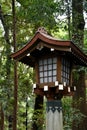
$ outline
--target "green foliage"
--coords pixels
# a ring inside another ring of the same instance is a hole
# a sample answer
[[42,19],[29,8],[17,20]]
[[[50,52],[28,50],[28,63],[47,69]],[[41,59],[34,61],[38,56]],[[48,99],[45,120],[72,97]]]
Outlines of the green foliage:
[[[19,99],[18,106],[18,130],[22,129],[21,130],[27,129],[26,128],[26,118],[27,120],[27,124],[28,122],[27,127],[29,129],[30,129],[32,124],[32,120],[33,110],[33,103],[31,102],[34,102],[34,95],[31,95],[33,96],[23,98],[21,102],[20,101]],[[26,112],[27,109],[27,114]]]
[[[72,102],[73,104],[72,99],[73,98],[68,97],[64,98],[63,98],[62,102],[63,100],[63,115],[64,119],[63,117],[64,121],[64,130],[72,130],[72,124],[74,120],[74,125],[77,127],[84,119],[86,116],[79,111],[81,110],[72,107]],[[80,101],[79,99],[78,104],[76,100],[76,105],[79,104],[80,104],[81,100]]]
[[87,14],[87,0],[84,0],[84,10]]
[[87,55],[87,30],[85,28],[84,35],[84,45],[83,50]]
[[[44,99],[44,103],[42,107],[42,104],[40,107],[43,109],[38,109],[33,111],[34,115],[33,113],[33,120],[32,121],[38,126],[38,130],[42,130],[41,129],[45,130],[46,128],[46,103]],[[38,118],[37,119],[37,117],[38,117]]]
[[[22,48],[33,35],[39,26],[44,26],[50,34],[60,39],[68,39],[68,22],[67,17],[68,19],[67,9],[69,5],[70,9],[70,14],[71,12],[71,0],[68,0],[68,4],[66,0],[27,0],[16,0],[16,39],[17,49],[18,49]],[[0,103],[2,103],[5,116],[5,130],[9,129],[8,128],[7,118],[13,111],[13,103],[14,101],[13,96],[14,88],[13,81],[14,77],[13,64],[9,56],[11,52],[13,52],[12,28],[12,11],[11,0],[0,0],[0,5],[1,5],[4,18],[9,34],[9,37],[10,45],[7,44],[5,40],[6,40],[4,36],[5,32],[3,24],[0,22],[0,73]],[[30,130],[30,125],[32,122],[32,110],[34,106],[34,100],[35,98],[33,94],[32,96],[32,85],[35,76],[32,68],[30,68],[23,64],[19,63],[18,66],[18,130],[24,130],[26,126],[25,127],[25,123],[26,115],[25,117],[26,105],[26,99],[27,95],[30,98],[28,106],[28,127]],[[81,121],[83,117],[79,111],[78,110],[74,110],[71,106],[72,102],[71,99],[70,99],[63,100],[64,104],[63,103],[64,117],[64,126],[65,130],[71,128],[71,127],[72,122],[74,119],[73,115],[76,111],[77,115],[75,115],[76,121],[80,122]],[[87,54],[87,30],[85,30],[85,36],[84,34],[85,40],[85,42],[84,49]],[[87,13],[87,8],[86,6],[87,2],[85,0],[84,6]],[[79,79],[78,74],[75,73],[76,79]],[[59,17],[63,15],[63,13],[65,17],[62,19]],[[43,119],[44,115],[41,115],[41,119]],[[41,112],[36,111],[37,115]],[[39,121],[40,120],[36,121],[39,122]],[[43,122],[43,120],[40,121]]]
[[[55,10],[56,2],[55,4],[53,0],[46,1],[48,0],[41,1],[43,0],[32,0],[24,2],[25,1],[19,0],[18,1],[21,5],[20,7],[21,13],[20,15],[30,22],[32,24],[36,26],[35,24],[37,24],[38,27],[38,23],[40,27],[41,25],[44,26],[44,25],[47,26],[48,24],[49,21],[49,25],[50,23],[52,27],[53,23],[55,23],[55,21],[53,15],[53,14]],[[30,14],[32,15],[29,15]]]
[[10,14],[11,14],[11,0],[0,0],[0,3],[2,6],[3,11],[5,15]]
[[23,97],[26,97],[26,95],[32,94],[32,88],[34,76],[33,73],[33,69],[28,67],[29,66],[27,66],[23,64],[19,63],[18,70],[19,68],[18,78],[19,88],[18,89],[20,98],[22,94]]
[[[18,73],[19,71],[18,76],[18,130],[22,129],[20,130],[22,130],[26,128],[26,124],[25,121],[26,123],[26,118],[27,118],[28,124],[27,128],[28,127],[30,129],[32,122],[32,118],[34,105],[35,95],[34,97],[32,90],[33,92],[32,87],[34,77],[33,73],[33,69],[28,66],[25,65],[21,63],[19,63],[18,66]],[[26,108],[27,110],[27,117],[26,116]]]
[[[37,125],[39,129],[37,130],[41,130],[42,128],[41,127],[42,125],[40,124],[44,124],[44,115],[43,110],[37,110],[34,112],[33,119],[33,120]],[[38,118],[37,119],[37,117],[38,117]]]

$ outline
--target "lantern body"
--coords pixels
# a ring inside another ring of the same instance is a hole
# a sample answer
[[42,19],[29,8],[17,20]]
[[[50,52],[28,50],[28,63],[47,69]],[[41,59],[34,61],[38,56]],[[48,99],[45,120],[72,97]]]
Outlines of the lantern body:
[[72,75],[71,77],[72,66],[71,68],[72,64],[71,61],[65,56],[60,55],[56,55],[55,50],[54,51],[53,56],[52,53],[48,56],[49,55],[44,55],[42,58],[38,59],[38,60],[35,66],[36,78],[36,83],[40,86],[38,87],[42,88],[46,85],[50,86],[48,87],[53,87],[58,86],[58,82],[60,85],[60,83],[64,85],[65,87],[66,85],[69,86],[71,85],[71,81],[73,81],[71,79]]
[[12,58],[23,63],[28,65],[29,66],[34,68],[35,70],[36,75],[35,76],[36,80],[33,86],[34,90],[35,90],[34,92],[38,94],[45,95],[44,90],[45,90],[46,94],[48,89],[48,93],[55,96],[56,94],[60,93],[61,96],[61,92],[59,91],[62,91],[62,95],[66,95],[70,93],[72,89],[76,91],[76,89],[73,85],[73,87],[71,90],[72,84],[72,72],[73,66],[77,66],[78,65],[87,67],[87,56],[71,41],[69,41],[59,40],[47,34],[46,30],[43,28],[39,28],[32,39],[28,42],[26,46],[25,46],[17,52],[11,55]]

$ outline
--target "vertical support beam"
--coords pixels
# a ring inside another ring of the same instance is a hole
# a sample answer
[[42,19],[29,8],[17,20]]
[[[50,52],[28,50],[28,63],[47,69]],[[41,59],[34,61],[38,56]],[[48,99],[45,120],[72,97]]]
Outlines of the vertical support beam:
[[60,83],[61,81],[61,59],[62,61],[61,57],[58,57],[57,68],[58,68],[57,71],[57,79]]
[[63,124],[62,111],[62,105],[61,100],[55,100],[51,101],[47,101],[47,107],[46,120],[46,130],[63,130]]

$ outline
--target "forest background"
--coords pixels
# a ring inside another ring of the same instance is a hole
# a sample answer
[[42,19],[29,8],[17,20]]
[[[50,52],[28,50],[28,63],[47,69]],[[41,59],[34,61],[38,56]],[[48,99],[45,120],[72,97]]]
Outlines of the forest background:
[[[34,126],[32,125],[34,121],[33,116],[34,107],[36,99],[36,98],[32,91],[32,87],[34,76],[34,74],[33,69],[20,63],[17,64],[17,79],[16,96],[13,95],[15,95],[14,74],[14,61],[10,58],[10,54],[18,50],[24,46],[33,36],[39,27],[43,26],[51,35],[58,38],[59,39],[67,40],[71,40],[78,46],[87,54],[87,14],[86,16],[87,10],[87,1],[85,0],[29,0],[11,0],[0,0],[0,130],[25,130],[23,129],[29,130],[33,129]],[[64,130],[87,130],[87,98],[87,92],[86,88],[87,86],[86,81],[87,83],[87,78],[86,74],[87,72],[87,68],[79,67],[77,71],[75,69],[74,72],[74,77],[75,81],[77,84],[77,92],[76,92],[74,97],[67,97],[63,98],[63,106],[64,112],[63,110],[64,120]],[[13,36],[14,28],[13,23],[15,23],[15,28],[16,34],[15,39],[16,45],[15,43],[16,50],[14,50],[14,34]],[[43,116],[44,117],[40,117],[42,124],[43,129],[45,129],[44,118],[45,113]],[[37,120],[35,129],[33,130],[39,130],[38,121],[40,120]],[[15,116],[13,116],[14,114],[15,112]],[[37,117],[34,118],[37,119]],[[14,120],[15,124],[13,122]]]

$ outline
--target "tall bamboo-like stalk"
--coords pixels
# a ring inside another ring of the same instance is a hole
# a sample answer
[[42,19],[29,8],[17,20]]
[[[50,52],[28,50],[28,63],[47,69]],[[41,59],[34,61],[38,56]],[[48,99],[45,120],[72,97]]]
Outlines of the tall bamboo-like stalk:
[[[17,130],[17,93],[18,87],[17,74],[17,61],[14,61],[14,107],[13,120],[13,130]],[[14,53],[16,50],[16,19],[15,6],[15,0],[12,0],[12,6],[13,20],[13,41],[14,49]]]
[[71,30],[70,23],[71,25],[70,16],[70,9],[69,4],[69,0],[65,1],[67,2],[67,14],[68,26],[68,34],[70,40],[71,38]]

